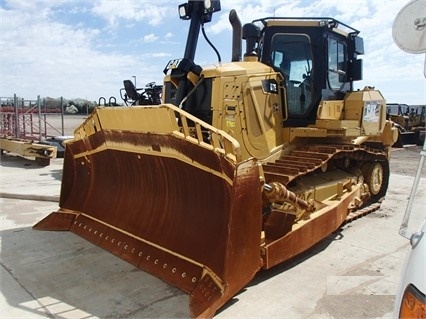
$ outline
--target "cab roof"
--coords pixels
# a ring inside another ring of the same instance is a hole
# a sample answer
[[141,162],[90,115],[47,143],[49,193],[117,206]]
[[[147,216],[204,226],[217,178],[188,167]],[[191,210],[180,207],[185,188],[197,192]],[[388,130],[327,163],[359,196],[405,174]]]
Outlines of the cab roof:
[[265,27],[280,26],[315,27],[326,27],[335,32],[342,34],[346,36],[354,36],[359,35],[360,31],[333,18],[327,17],[266,17],[258,19],[251,21],[254,23],[261,22]]

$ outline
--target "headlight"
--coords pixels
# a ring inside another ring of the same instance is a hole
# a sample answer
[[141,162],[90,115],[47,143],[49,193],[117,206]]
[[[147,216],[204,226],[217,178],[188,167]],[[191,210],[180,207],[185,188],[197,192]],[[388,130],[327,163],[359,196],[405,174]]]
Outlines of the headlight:
[[210,8],[211,10],[212,5],[211,0],[204,0],[204,5],[205,9],[209,10]]
[[188,8],[188,4],[186,3],[185,3],[178,6],[179,15],[182,20],[187,20],[191,18],[190,15]]
[[401,303],[399,315],[399,318],[404,319],[413,318],[426,318],[426,296],[415,287],[414,285],[410,284],[405,290]]

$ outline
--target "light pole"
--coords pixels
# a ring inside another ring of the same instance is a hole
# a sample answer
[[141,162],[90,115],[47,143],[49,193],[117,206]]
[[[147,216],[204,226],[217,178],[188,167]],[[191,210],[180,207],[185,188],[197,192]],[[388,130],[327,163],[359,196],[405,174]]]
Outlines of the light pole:
[[135,89],[137,87],[136,82],[136,76],[132,76],[133,79],[134,77],[134,81]]

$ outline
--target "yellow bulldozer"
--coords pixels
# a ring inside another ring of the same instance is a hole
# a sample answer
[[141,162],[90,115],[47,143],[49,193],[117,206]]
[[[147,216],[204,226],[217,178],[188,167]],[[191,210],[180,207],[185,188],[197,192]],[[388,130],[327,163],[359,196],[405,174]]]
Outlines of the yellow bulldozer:
[[410,144],[423,145],[425,136],[425,127],[426,107],[425,105],[411,106],[411,107],[405,104],[391,103],[387,103],[387,119],[393,121],[395,126],[398,128],[399,132],[398,140],[392,147],[404,147],[404,145]]
[[[303,18],[267,17],[242,25],[235,10],[230,11],[229,18],[232,28],[232,61],[224,63],[218,58],[218,64],[201,67],[194,60],[200,30],[205,35],[204,26],[220,8],[220,1],[189,1],[179,6],[180,18],[190,22],[184,57],[170,61],[166,64],[161,104],[157,105],[140,105],[129,107],[98,107],[74,133],[74,139],[66,144],[59,209],[35,225],[38,230],[69,230],[190,294],[190,309],[192,317],[210,317],[249,282],[257,272],[286,261],[316,244],[348,221],[378,208],[388,188],[390,147],[397,140],[398,132],[386,118],[386,102],[380,92],[372,87],[354,91],[353,82],[361,79],[363,41],[357,30],[332,18]],[[242,39],[247,45],[242,55]]]

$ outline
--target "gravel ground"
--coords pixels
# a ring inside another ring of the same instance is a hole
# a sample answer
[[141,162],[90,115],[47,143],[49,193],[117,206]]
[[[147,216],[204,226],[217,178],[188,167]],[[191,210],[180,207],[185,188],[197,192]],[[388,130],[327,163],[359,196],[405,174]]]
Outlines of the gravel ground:
[[[392,149],[391,157],[390,162],[390,169],[391,173],[414,177],[416,173],[416,171],[420,158],[420,152],[422,148],[421,146],[412,145],[402,148],[396,148]],[[422,171],[422,177],[426,177],[426,171],[424,168]]]

